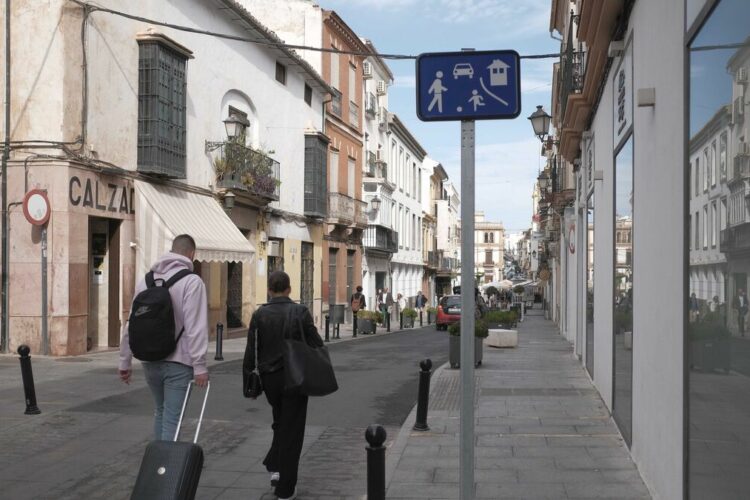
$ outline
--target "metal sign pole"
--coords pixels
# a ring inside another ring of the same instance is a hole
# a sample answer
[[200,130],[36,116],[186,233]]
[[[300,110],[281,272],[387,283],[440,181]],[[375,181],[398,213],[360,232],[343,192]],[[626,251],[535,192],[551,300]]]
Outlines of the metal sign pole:
[[47,228],[46,224],[41,227],[41,241],[42,261],[41,265],[42,283],[42,317],[41,332],[42,336],[41,343],[42,344],[41,348],[42,354],[49,355],[48,321],[48,251]]
[[460,321],[461,333],[460,377],[461,397],[459,449],[460,463],[460,500],[473,500],[474,496],[474,349],[475,310],[474,257],[475,163],[475,122],[471,120],[461,121],[461,260],[461,317]]

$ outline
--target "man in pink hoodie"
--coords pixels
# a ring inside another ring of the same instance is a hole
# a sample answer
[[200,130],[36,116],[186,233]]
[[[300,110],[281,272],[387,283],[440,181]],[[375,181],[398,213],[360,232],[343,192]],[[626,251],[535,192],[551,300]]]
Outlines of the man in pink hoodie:
[[[198,386],[206,387],[209,377],[206,364],[206,355],[208,344],[207,301],[205,286],[199,275],[191,274],[181,279],[169,288],[174,314],[175,332],[184,331],[178,341],[175,351],[163,360],[142,362],[145,377],[153,395],[156,406],[154,428],[156,440],[173,440],[188,384],[194,379]],[[171,250],[158,259],[151,268],[155,280],[167,280],[177,272],[186,269],[192,272],[196,246],[193,238],[185,234],[174,238]],[[128,323],[126,323],[121,337],[119,372],[122,382],[129,384],[132,374],[132,354],[129,343]],[[147,288],[143,278],[136,287],[134,297]]]

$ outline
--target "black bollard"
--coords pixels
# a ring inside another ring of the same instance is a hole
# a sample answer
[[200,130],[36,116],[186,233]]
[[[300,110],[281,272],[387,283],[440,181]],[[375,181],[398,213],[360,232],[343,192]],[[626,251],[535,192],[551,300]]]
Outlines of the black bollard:
[[403,312],[400,312],[399,315],[399,323],[400,321],[399,329],[402,330],[403,330]]
[[22,345],[18,347],[17,351],[20,356],[20,360],[25,397],[26,407],[25,414],[30,415],[40,414],[41,412],[37,406],[30,354],[30,348],[26,345]]
[[324,340],[325,342],[329,342],[329,331],[330,323],[329,319],[330,319],[328,314],[326,314],[325,317],[325,336]]
[[429,399],[430,381],[432,363],[430,359],[426,359],[420,362],[419,385],[416,421],[413,427],[413,430],[420,431],[428,431],[429,427],[427,424],[427,416]]
[[357,321],[357,311],[353,312],[353,337],[357,337],[357,326],[358,328]]
[[386,439],[386,431],[381,425],[370,425],[366,431],[365,436],[369,446],[366,447],[367,453],[367,500],[385,500],[385,452],[386,448],[383,445]]
[[224,325],[221,323],[217,323],[216,328],[216,347],[215,360],[224,360],[223,355],[223,335]]
[[419,312],[419,317],[420,327],[424,326],[423,325],[423,312],[421,309]]
[[386,310],[385,315],[386,332],[390,332],[390,328],[391,316],[390,311]]

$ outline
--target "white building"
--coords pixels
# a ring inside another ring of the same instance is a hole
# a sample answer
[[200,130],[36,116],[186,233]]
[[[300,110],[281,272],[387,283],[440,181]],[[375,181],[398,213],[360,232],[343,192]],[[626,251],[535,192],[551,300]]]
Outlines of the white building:
[[392,220],[398,235],[398,250],[392,257],[391,265],[392,279],[391,292],[395,295],[401,293],[408,300],[412,300],[422,288],[423,268],[422,247],[423,243],[422,232],[422,184],[421,167],[427,153],[396,115],[391,115],[392,119],[390,126],[390,142],[388,180],[396,186],[393,192]]
[[377,291],[388,287],[393,289],[391,259],[398,248],[400,235],[395,229],[395,212],[394,191],[398,188],[391,174],[396,165],[388,163],[389,158],[392,116],[388,113],[388,88],[393,82],[393,74],[370,41],[363,40],[372,53],[363,64],[363,101],[365,106],[364,123],[364,148],[363,199],[372,208],[374,198],[379,201],[379,211],[371,210],[368,220],[368,226],[363,235],[362,285],[368,305],[373,309],[376,304]]
[[435,201],[437,216],[437,236],[436,247],[439,254],[439,259],[436,276],[436,294],[440,296],[451,294],[453,286],[460,286],[460,259],[461,245],[460,206],[460,197],[456,188],[452,181],[447,180],[442,183],[441,198]]

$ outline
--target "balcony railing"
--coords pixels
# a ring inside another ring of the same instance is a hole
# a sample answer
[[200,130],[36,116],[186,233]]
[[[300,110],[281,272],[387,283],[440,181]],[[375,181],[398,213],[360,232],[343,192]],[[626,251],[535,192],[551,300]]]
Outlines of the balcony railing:
[[561,56],[561,80],[559,100],[561,111],[561,116],[565,117],[565,112],[569,95],[583,92],[586,68],[585,62],[586,62],[585,54],[582,43],[573,40],[573,28],[577,26],[580,16],[571,14],[567,40]]
[[352,225],[364,229],[367,225],[367,205],[364,201],[355,199],[340,193],[329,193],[328,200],[328,218],[330,223],[344,225],[348,226]]
[[385,227],[377,225],[370,225],[365,230],[363,236],[363,245],[365,249],[379,250],[380,251],[390,253],[394,253],[398,251],[398,234],[397,232]]
[[372,177],[376,177],[376,154],[371,151],[367,151],[367,166],[365,172],[367,176]]
[[377,98],[373,93],[368,93],[366,97],[366,105],[365,110],[368,115],[372,118],[376,118],[378,109]]
[[436,251],[428,251],[427,254],[427,258],[425,262],[426,265],[431,268],[437,269],[439,265],[440,260],[439,255]]
[[280,163],[261,152],[254,150],[236,142],[225,142],[218,148],[218,152],[213,161],[214,168],[217,176],[217,187],[221,188],[241,190],[272,200],[279,200],[280,190]]
[[750,249],[750,223],[744,223],[737,226],[727,228],[727,229],[720,231],[720,237],[719,248],[721,253],[744,251]]

